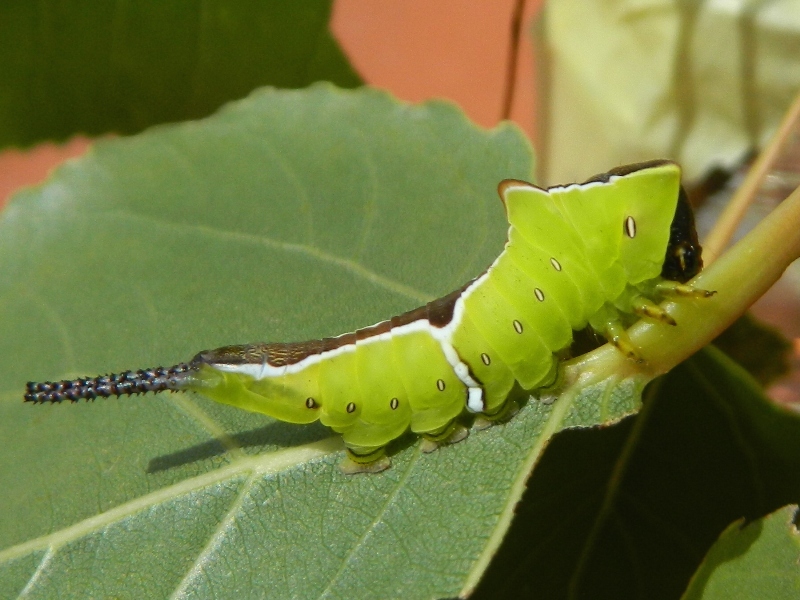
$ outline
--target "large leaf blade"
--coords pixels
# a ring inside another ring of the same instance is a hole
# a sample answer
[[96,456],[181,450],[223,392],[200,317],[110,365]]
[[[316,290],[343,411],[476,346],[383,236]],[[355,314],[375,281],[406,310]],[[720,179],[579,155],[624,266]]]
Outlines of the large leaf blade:
[[[111,400],[92,405],[33,407],[21,404],[19,394],[26,379],[63,377],[184,359],[203,347],[264,339],[288,340],[334,334],[379,320],[450,290],[481,270],[501,250],[506,226],[494,189],[502,177],[529,178],[532,163],[526,141],[511,126],[484,133],[470,125],[456,108],[440,103],[408,108],[373,90],[351,95],[321,85],[302,92],[261,92],[202,123],[161,128],[130,139],[99,144],[88,156],[65,166],[45,186],[19,195],[2,215],[0,243],[2,350],[9,359],[0,369],[3,438],[18,440],[0,458],[11,492],[3,495],[4,591],[19,592],[20,569],[28,569],[27,592],[46,596],[56,588],[83,594],[138,594],[118,573],[151,572],[141,596],[169,589],[201,589],[213,580],[225,581],[234,594],[297,579],[269,554],[297,547],[312,555],[328,544],[335,550],[295,594],[361,589],[363,585],[456,593],[496,524],[519,465],[520,447],[534,443],[543,419],[518,420],[517,430],[499,427],[478,437],[483,445],[420,456],[416,446],[399,446],[394,468],[382,476],[346,478],[336,470],[340,443],[322,428],[289,426],[190,396]],[[438,481],[459,504],[476,497],[474,489],[453,474],[465,460],[491,476],[492,489],[480,491],[479,527],[458,544],[458,552],[430,552],[427,524],[440,519],[442,531],[460,531],[468,513],[446,509],[425,482]],[[238,496],[212,504],[213,533],[191,517],[173,525],[178,506],[238,485]],[[380,568],[352,568],[377,556],[390,556],[409,539],[427,552],[405,554],[394,579],[379,577]],[[122,548],[149,547],[142,567],[125,567]],[[263,509],[259,500],[290,499],[297,509],[291,520],[281,511]],[[427,578],[408,579],[414,565],[430,568],[431,555],[440,557]],[[321,512],[333,529],[306,527],[307,519]],[[274,536],[232,536],[246,524]],[[105,578],[91,564],[100,547],[106,559]],[[229,572],[214,575],[215,565],[234,564],[238,556],[248,558]],[[173,542],[167,532],[177,529],[175,540],[205,539],[205,544]],[[484,457],[491,447],[501,465],[498,470]],[[366,535],[376,523],[391,523],[380,534]],[[335,498],[346,498],[355,509],[345,511]],[[527,410],[548,414],[551,408],[533,404]],[[31,461],[45,447],[52,459]],[[356,530],[342,526],[356,516]],[[192,577],[207,570],[212,579]],[[386,495],[395,500],[380,509]]]

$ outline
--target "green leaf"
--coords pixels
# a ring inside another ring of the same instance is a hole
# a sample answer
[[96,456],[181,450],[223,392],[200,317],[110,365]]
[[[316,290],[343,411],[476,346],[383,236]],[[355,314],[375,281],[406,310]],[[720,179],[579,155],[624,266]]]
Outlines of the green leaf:
[[797,504],[783,508],[764,518],[744,526],[741,521],[733,524],[725,530],[709,552],[683,597],[684,600],[703,599],[753,599],[768,598],[776,600],[797,598],[800,588],[800,536],[793,523],[797,509]]
[[261,91],[202,122],[159,128],[131,138],[98,143],[89,155],[65,165],[44,185],[16,196],[0,220],[0,390],[0,436],[0,466],[7,492],[0,497],[0,595],[15,595],[23,588],[38,595],[163,597],[176,591],[218,597],[264,596],[427,597],[453,595],[474,586],[505,531],[530,470],[552,433],[563,427],[609,422],[637,410],[643,378],[597,377],[551,404],[530,401],[511,422],[474,434],[466,441],[425,456],[410,436],[393,447],[393,469],[379,475],[346,477],[338,472],[341,442],[319,426],[296,427],[189,395],[147,397],[58,406],[24,406],[20,397],[25,380],[64,378],[186,359],[202,348],[249,341],[303,339],[337,334],[396,314],[453,289],[481,271],[501,251],[507,227],[495,187],[504,177],[529,178],[532,167],[529,144],[511,124],[486,132],[470,124],[459,110],[443,102],[407,107],[376,91],[344,92],[322,84],[298,92]]
[[156,123],[204,117],[228,100],[244,96],[257,86],[302,87],[319,80],[328,80],[349,88],[362,83],[328,30],[331,0],[317,0],[295,3],[250,0],[242,2],[64,3],[47,0],[38,3],[16,2],[0,4],[0,71],[3,75],[0,91],[0,146],[27,145],[46,139],[63,139],[75,134],[132,133]]
[[732,522],[740,518],[756,519],[788,503],[800,502],[800,415],[772,403],[744,370],[712,346],[697,354],[646,389],[642,412],[610,428],[562,432],[553,439],[532,476],[509,532],[473,598],[524,597],[536,594],[549,598],[573,597],[670,599],[679,595],[719,534]]
[[534,448],[540,448],[569,404],[528,404],[522,417],[431,455],[421,455],[412,438],[397,445],[392,470],[376,476],[346,477],[338,472],[340,442],[320,426],[290,426],[191,396],[159,396],[59,406],[24,406],[20,396],[26,379],[60,378],[187,359],[200,349],[236,342],[299,339],[336,334],[398,313],[454,288],[481,271],[502,249],[506,226],[495,186],[504,177],[529,178],[532,167],[528,142],[510,125],[486,132],[471,125],[457,109],[441,102],[409,108],[376,91],[348,93],[317,85],[302,92],[262,91],[202,122],[160,128],[132,138],[100,143],[86,157],[63,166],[44,186],[19,194],[1,215],[0,228],[0,382],[0,465],[5,489],[0,498],[0,595],[41,595],[162,597],[179,590],[215,597],[358,595],[425,597],[458,593],[517,498]]
[[395,445],[392,469],[379,475],[347,477],[338,472],[341,443],[320,426],[291,426],[190,395],[148,397],[59,406],[24,406],[20,396],[26,379],[55,379],[186,359],[202,348],[258,340],[291,340],[332,335],[380,320],[454,289],[479,272],[501,251],[507,226],[495,187],[503,177],[529,178],[532,167],[528,143],[511,124],[487,132],[474,127],[456,107],[439,102],[410,108],[377,91],[343,92],[324,85],[297,92],[261,91],[202,122],[159,128],[133,138],[99,143],[86,157],[63,166],[44,186],[17,195],[0,220],[0,353],[0,435],[11,442],[0,448],[0,466],[8,492],[0,497],[0,591],[10,596],[24,588],[34,594],[164,596],[180,590],[204,597],[304,597],[325,595],[426,597],[453,595],[475,583],[504,532],[531,467],[554,430],[614,420],[637,409],[642,378],[598,380],[553,404],[529,402],[514,420],[429,455],[421,454],[413,437]]

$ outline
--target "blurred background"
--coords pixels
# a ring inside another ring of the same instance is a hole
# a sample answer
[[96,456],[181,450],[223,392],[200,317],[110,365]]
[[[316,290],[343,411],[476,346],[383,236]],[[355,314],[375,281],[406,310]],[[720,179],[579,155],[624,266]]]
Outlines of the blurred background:
[[[354,68],[367,84],[387,89],[399,98],[412,102],[420,102],[430,98],[447,98],[458,104],[477,124],[492,128],[501,118],[502,105],[510,40],[511,23],[516,0],[480,0],[468,3],[452,0],[429,2],[418,0],[374,3],[367,0],[335,0],[329,26]],[[0,206],[19,187],[43,181],[49,170],[64,160],[82,154],[89,144],[89,139],[77,133],[59,144],[43,142],[23,150],[10,149],[0,153]],[[517,75],[517,84],[512,117],[533,139],[535,105],[533,53],[529,26],[538,12],[540,0],[526,1]]]

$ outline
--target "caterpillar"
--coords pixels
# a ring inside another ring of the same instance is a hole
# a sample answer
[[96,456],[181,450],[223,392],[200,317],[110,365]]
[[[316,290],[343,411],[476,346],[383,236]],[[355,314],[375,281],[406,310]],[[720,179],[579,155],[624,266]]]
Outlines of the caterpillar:
[[377,472],[390,466],[385,447],[408,430],[423,436],[426,451],[464,438],[467,430],[457,421],[464,411],[479,415],[488,423],[509,417],[514,408],[509,396],[514,385],[530,391],[552,385],[557,380],[558,364],[573,342],[573,332],[590,326],[632,360],[643,360],[625,331],[625,322],[639,316],[675,325],[675,321],[656,302],[667,296],[703,298],[715,293],[685,285],[703,266],[691,208],[680,182],[680,167],[671,161],[652,161],[617,168],[579,184],[542,188],[519,180],[504,180],[497,187],[509,221],[508,238],[501,255],[481,274],[457,290],[423,306],[366,328],[334,337],[297,343],[262,343],[228,346],[200,352],[188,363],[68,381],[28,383],[24,399],[34,404],[167,391],[194,391],[220,402],[296,424],[319,421],[343,436],[346,452],[341,468],[346,473]]

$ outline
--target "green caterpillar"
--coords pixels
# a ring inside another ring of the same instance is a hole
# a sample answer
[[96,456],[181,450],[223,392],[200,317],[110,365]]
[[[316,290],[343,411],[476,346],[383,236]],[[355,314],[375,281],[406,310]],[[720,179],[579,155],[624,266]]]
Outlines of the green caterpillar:
[[498,185],[510,225],[505,249],[485,272],[456,291],[426,305],[372,326],[332,338],[298,343],[264,343],[224,347],[199,353],[187,364],[70,381],[28,383],[25,401],[40,403],[177,390],[198,392],[214,400],[297,424],[319,420],[343,436],[348,455],[341,468],[347,472],[379,471],[390,466],[384,448],[409,429],[427,438],[429,447],[457,441],[467,435],[456,419],[465,409],[491,421],[507,417],[513,408],[508,396],[515,383],[528,391],[554,384],[559,359],[571,345],[574,331],[591,326],[633,360],[641,360],[622,323],[633,314],[676,324],[655,301],[666,295],[705,297],[713,294],[684,285],[703,266],[692,213],[680,183],[680,167],[665,160],[620,167],[581,183],[544,189],[522,181],[506,180]]

